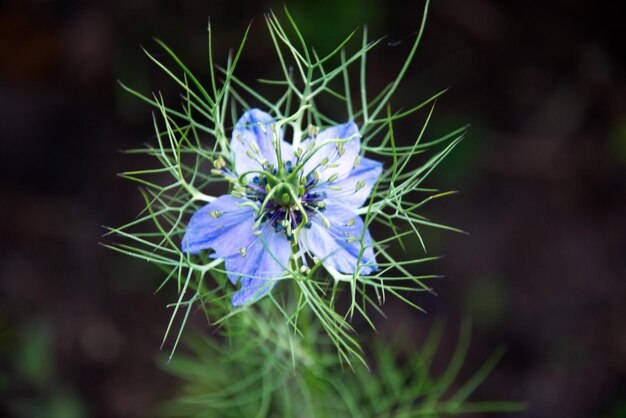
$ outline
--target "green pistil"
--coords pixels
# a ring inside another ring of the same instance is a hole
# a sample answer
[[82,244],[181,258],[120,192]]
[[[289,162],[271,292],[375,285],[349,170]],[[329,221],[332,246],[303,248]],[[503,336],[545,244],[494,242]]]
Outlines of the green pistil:
[[300,185],[300,180],[297,172],[293,172],[288,175],[279,175],[276,177],[268,178],[267,185],[272,192],[274,202],[277,206],[290,208],[295,206],[304,192],[304,188]]
[[295,205],[299,197],[297,190],[300,188],[298,187],[286,182],[281,182],[273,187],[272,190],[274,191],[273,195],[273,199],[274,203],[278,206],[291,208]]

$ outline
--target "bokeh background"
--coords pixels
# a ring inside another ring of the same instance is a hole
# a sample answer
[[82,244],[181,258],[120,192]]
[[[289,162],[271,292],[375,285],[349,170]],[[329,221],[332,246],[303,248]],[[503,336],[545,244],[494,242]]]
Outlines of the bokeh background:
[[[434,136],[470,122],[472,126],[467,139],[433,176],[429,184],[462,192],[428,207],[427,216],[468,230],[471,235],[428,233],[430,253],[447,256],[427,269],[447,276],[434,285],[439,296],[421,295],[418,300],[429,312],[423,315],[393,303],[386,308],[391,317],[415,332],[417,342],[436,318],[447,318],[448,329],[442,357],[452,350],[460,317],[473,318],[473,338],[465,373],[475,370],[496,346],[506,345],[507,354],[474,399],[527,400],[529,408],[515,417],[626,417],[626,86],[622,21],[618,4],[558,0],[538,2],[434,0],[423,42],[394,104],[409,106],[450,85],[450,91],[440,100],[429,132]],[[156,403],[175,394],[178,382],[156,366],[160,342],[169,315],[164,306],[173,299],[175,288],[151,295],[163,276],[154,267],[116,254],[98,245],[104,225],[120,225],[135,217],[143,202],[134,185],[115,177],[119,171],[144,167],[145,162],[118,152],[151,140],[150,109],[125,94],[116,83],[117,78],[140,90],[172,89],[142,54],[139,45],[155,50],[152,35],[166,40],[202,78],[207,73],[205,28],[210,15],[214,27],[217,59],[223,62],[229,49],[236,47],[248,23],[253,20],[252,34],[238,69],[241,78],[276,74],[277,68],[262,16],[270,7],[280,12],[282,1],[171,1],[8,0],[0,4],[0,416],[21,417],[153,417]],[[287,0],[288,5],[310,43],[326,52],[357,26],[367,23],[371,37],[388,36],[369,63],[370,87],[375,92],[394,76],[418,28],[423,1],[326,0],[315,2]],[[398,126],[399,132],[412,137],[418,125]]]

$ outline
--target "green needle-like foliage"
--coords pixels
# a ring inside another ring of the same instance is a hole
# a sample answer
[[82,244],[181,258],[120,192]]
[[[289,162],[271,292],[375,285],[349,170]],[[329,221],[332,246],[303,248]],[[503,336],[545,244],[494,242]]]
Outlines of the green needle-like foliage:
[[[181,393],[172,401],[166,402],[161,409],[162,415],[179,417],[242,417],[373,418],[386,418],[439,417],[478,413],[519,411],[524,405],[512,402],[472,402],[467,399],[483,381],[502,355],[502,350],[495,351],[465,382],[458,382],[457,378],[468,349],[470,334],[469,322],[462,324],[455,351],[442,371],[433,372],[433,363],[439,350],[443,329],[442,323],[435,325],[419,350],[399,339],[391,343],[374,342],[369,353],[372,359],[370,369],[359,363],[353,370],[342,370],[335,355],[322,344],[312,344],[305,339],[293,340],[289,327],[281,326],[264,330],[253,317],[241,315],[241,333],[231,333],[229,339],[220,340],[197,335],[188,340],[189,354],[180,354],[164,367],[183,381]],[[246,348],[232,355],[230,346],[240,344]],[[268,344],[265,333],[269,333],[281,344]],[[257,330],[250,335],[250,328]],[[249,320],[256,324],[245,324]]]
[[[250,105],[260,106],[281,121],[291,134],[294,150],[310,129],[334,125],[352,119],[357,122],[362,136],[362,154],[387,163],[367,205],[358,210],[367,227],[373,227],[373,244],[379,269],[373,275],[345,274],[322,269],[319,264],[310,269],[300,269],[297,260],[286,268],[280,284],[264,302],[281,315],[273,321],[287,324],[295,342],[304,334],[302,317],[312,315],[324,331],[342,363],[364,362],[362,351],[349,320],[356,314],[363,316],[372,327],[371,312],[379,312],[387,297],[395,297],[418,309],[410,296],[412,292],[431,292],[430,280],[439,276],[416,272],[422,264],[437,257],[418,257],[406,243],[417,242],[426,250],[421,228],[428,227],[461,232],[457,229],[426,218],[420,211],[426,203],[453,193],[427,187],[424,183],[430,174],[464,137],[466,127],[461,127],[441,137],[431,138],[426,131],[437,99],[444,91],[437,91],[427,100],[408,108],[394,108],[391,102],[417,50],[426,22],[425,10],[418,34],[396,78],[378,93],[368,92],[367,73],[367,56],[379,41],[368,41],[367,30],[363,30],[361,41],[355,43],[356,31],[352,33],[334,50],[322,57],[307,44],[290,14],[285,10],[286,27],[273,12],[265,16],[283,76],[276,80],[258,80],[274,89],[277,99],[271,100],[234,74],[248,36],[246,32],[240,45],[223,66],[214,64],[212,51],[213,31],[208,27],[210,79],[199,80],[174,52],[162,40],[155,40],[162,53],[154,54],[145,50],[146,55],[182,89],[179,103],[166,103],[161,94],[144,94],[122,84],[123,89],[154,107],[155,143],[129,152],[154,156],[156,167],[125,172],[119,175],[140,184],[146,206],[136,219],[120,227],[108,229],[121,240],[106,245],[122,253],[153,263],[166,273],[161,287],[174,283],[178,290],[178,298],[171,305],[171,320],[165,333],[164,342],[171,338],[174,352],[190,314],[199,307],[212,325],[226,326],[231,319],[249,309],[261,310],[255,306],[236,309],[230,306],[230,296],[234,289],[227,281],[222,260],[182,253],[180,244],[189,217],[201,206],[214,200],[216,190],[227,191],[234,185],[212,171],[214,165],[231,162],[230,134],[235,121]],[[409,118],[420,125],[414,141],[398,141],[394,134],[394,123]],[[340,308],[336,301],[342,293],[348,297],[347,307]],[[324,108],[338,109],[330,116],[319,109],[323,101]]]

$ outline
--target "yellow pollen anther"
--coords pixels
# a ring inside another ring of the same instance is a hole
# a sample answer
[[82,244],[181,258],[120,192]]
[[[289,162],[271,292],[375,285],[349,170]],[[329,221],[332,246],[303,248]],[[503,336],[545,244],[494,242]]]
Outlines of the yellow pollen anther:
[[223,157],[220,156],[220,157],[213,162],[214,168],[220,170],[226,167],[226,163]]

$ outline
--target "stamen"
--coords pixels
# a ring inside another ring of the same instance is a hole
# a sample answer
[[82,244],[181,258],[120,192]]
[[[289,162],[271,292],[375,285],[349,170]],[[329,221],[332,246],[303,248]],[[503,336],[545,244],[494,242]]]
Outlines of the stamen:
[[308,125],[307,130],[308,136],[310,137],[316,137],[320,130],[319,127],[317,127],[313,125]]
[[222,216],[223,213],[222,212],[218,210],[213,210],[215,211],[210,211],[209,214],[212,218],[216,219],[221,216]]
[[320,213],[319,214],[319,215],[321,218],[323,225],[328,229],[332,228],[331,227],[331,225],[327,218]]
[[220,170],[221,170],[226,167],[226,163],[223,157],[221,156],[213,162],[215,169]]

